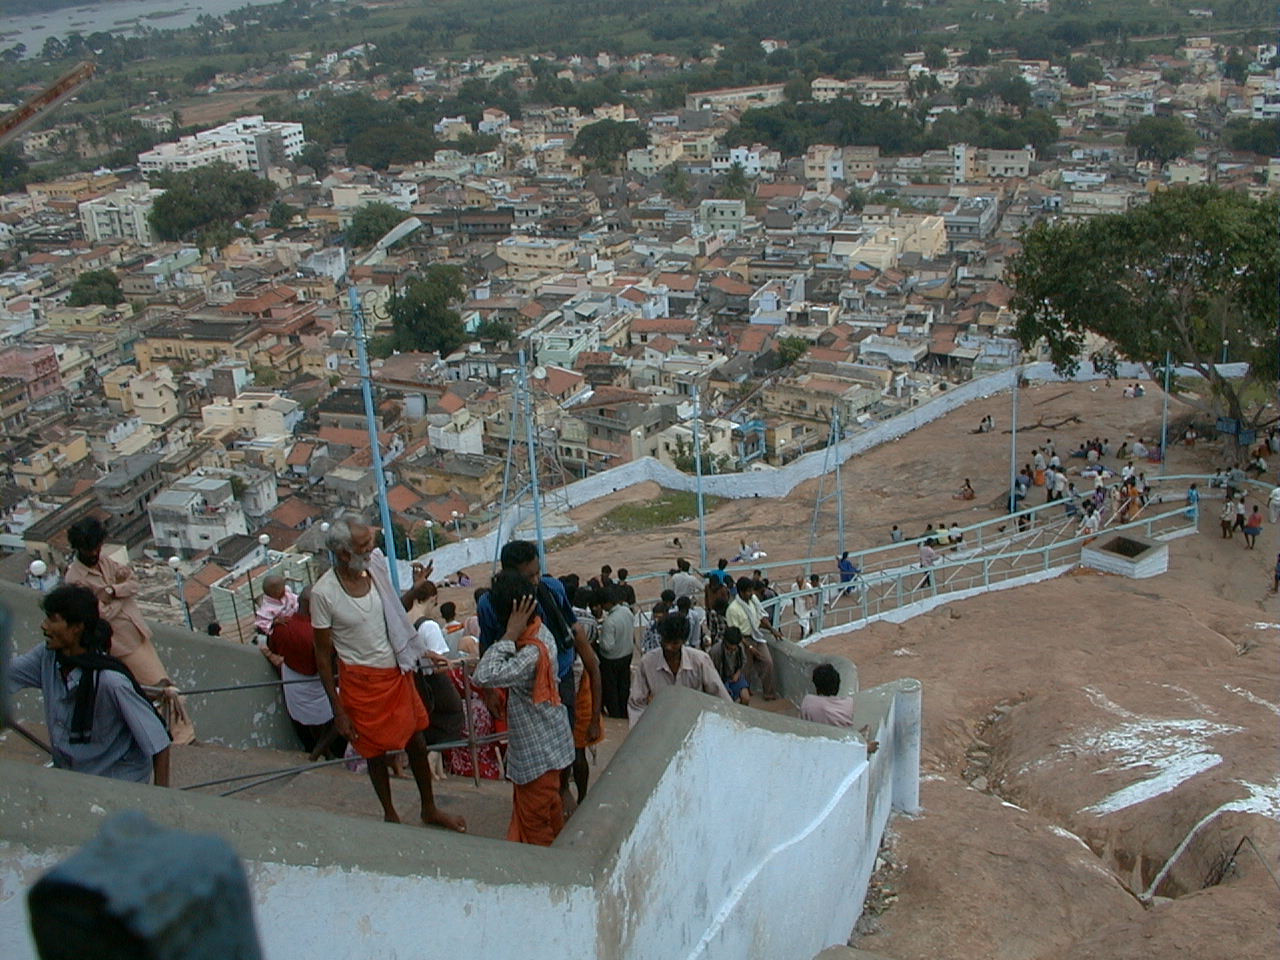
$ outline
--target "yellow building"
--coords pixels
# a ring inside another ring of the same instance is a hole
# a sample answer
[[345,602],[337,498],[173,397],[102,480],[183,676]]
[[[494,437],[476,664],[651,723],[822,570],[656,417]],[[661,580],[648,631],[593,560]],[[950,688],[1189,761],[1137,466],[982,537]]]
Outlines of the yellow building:
[[65,437],[45,444],[27,455],[16,457],[12,464],[15,483],[24,489],[39,493],[49,490],[57,481],[62,472],[89,457],[90,449],[86,434],[81,431],[69,431]]

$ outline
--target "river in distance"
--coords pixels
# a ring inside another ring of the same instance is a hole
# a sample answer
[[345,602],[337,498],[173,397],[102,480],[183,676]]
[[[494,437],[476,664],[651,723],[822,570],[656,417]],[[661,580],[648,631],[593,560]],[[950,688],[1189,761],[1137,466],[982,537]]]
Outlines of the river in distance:
[[0,17],[0,48],[10,48],[19,43],[26,44],[26,57],[38,57],[47,36],[62,38],[73,32],[88,35],[97,32],[128,34],[141,27],[150,27],[158,30],[183,28],[193,25],[202,14],[219,17],[233,10],[248,6],[266,5],[279,0],[111,0],[91,5],[64,7],[47,12]]

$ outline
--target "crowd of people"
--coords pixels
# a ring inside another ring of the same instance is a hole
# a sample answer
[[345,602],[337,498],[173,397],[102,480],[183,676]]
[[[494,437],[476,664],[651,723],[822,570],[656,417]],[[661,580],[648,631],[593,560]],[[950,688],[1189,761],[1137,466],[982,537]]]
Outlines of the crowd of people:
[[[679,556],[656,603],[641,611],[627,571],[606,565],[585,581],[577,574],[549,577],[536,544],[516,539],[503,546],[491,585],[476,587],[468,615],[440,597],[429,566],[416,566],[409,589],[396,591],[374,529],[357,519],[338,519],[326,531],[331,568],[296,594],[281,576],[266,577],[253,618],[263,656],[279,671],[287,710],[300,744],[313,758],[352,758],[364,766],[386,821],[399,822],[390,779],[408,774],[417,784],[422,822],[465,833],[466,819],[437,805],[432,781],[445,773],[513,782],[508,840],[550,845],[590,785],[589,754],[604,737],[602,717],[639,722],[661,689],[679,685],[740,705],[778,697],[770,640],[782,640],[779,592],[761,570],[734,577],[728,566],[765,557],[757,541],[742,539],[737,555],[703,572]],[[167,786],[170,743],[190,743],[196,735],[183,698],[169,677],[136,602],[138,580],[132,569],[102,552],[107,530],[91,517],[67,531],[74,555],[62,583],[42,595],[44,645],[14,659],[8,685],[41,689],[56,767]],[[1137,463],[1158,454],[1140,438],[1117,451],[1118,475],[1102,463],[1113,455],[1109,439],[1093,438],[1070,453],[1093,490],[1078,491],[1051,440],[1034,448],[1011,493],[1016,505],[1036,486],[1045,488],[1045,503],[1060,502],[1088,543],[1106,523],[1134,520],[1152,493]],[[835,559],[835,582],[800,572],[788,588],[800,639],[819,628],[824,603],[833,606],[864,588],[856,561],[845,551]],[[1249,550],[1263,530],[1262,504],[1246,505],[1247,469],[1235,465],[1217,472],[1208,485],[1225,491],[1220,520],[1224,539],[1240,531]],[[852,699],[839,696],[839,672],[826,664],[813,672],[814,691],[800,706],[802,718],[843,726],[852,725]],[[889,541],[915,544],[922,577],[916,589],[929,587],[943,547],[960,548],[964,535],[955,521],[909,536],[895,523]],[[1186,516],[1199,520],[1200,489],[1194,482],[1186,493]],[[1280,521],[1279,485],[1266,500],[1272,524]],[[957,498],[974,499],[973,487],[966,477]],[[1280,556],[1271,588],[1280,588]]]

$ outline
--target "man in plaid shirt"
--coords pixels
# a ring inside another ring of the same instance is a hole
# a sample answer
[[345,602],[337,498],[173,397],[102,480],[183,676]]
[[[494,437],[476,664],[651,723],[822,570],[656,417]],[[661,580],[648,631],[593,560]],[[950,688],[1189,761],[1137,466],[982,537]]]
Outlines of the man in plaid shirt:
[[559,772],[574,760],[574,743],[568,715],[560,700],[554,664],[555,641],[537,614],[535,586],[516,570],[504,570],[495,578],[488,597],[495,617],[507,626],[504,633],[486,652],[474,671],[474,683],[486,687],[506,687],[509,692],[507,711],[509,745],[506,760],[507,776],[514,783],[512,817],[507,840],[550,846],[565,823]]

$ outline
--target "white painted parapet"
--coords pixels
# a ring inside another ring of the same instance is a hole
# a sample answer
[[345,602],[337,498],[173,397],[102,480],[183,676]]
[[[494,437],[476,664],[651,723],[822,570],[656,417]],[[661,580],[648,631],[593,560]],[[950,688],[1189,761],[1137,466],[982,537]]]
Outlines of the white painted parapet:
[[732,705],[679,687],[658,695],[551,849],[149,787],[0,760],[0,934],[5,960],[35,960],[26,922],[25,893],[38,874],[95,833],[106,814],[137,807],[158,824],[223,835],[246,861],[264,953],[268,960],[365,960],[370,957],[518,956],[523,960],[671,960],[675,958],[809,960],[827,945],[845,943],[859,915],[885,824],[893,806],[911,802],[918,754],[918,683],[908,680],[857,695],[856,713],[881,746],[870,758],[858,733]]

